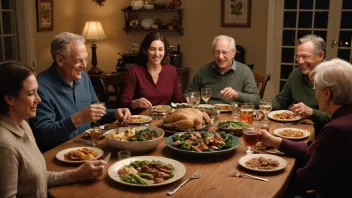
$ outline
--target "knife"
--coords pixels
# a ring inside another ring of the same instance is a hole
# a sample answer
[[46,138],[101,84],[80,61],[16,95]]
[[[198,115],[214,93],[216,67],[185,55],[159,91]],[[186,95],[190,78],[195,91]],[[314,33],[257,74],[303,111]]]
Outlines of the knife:
[[109,152],[105,158],[104,160],[107,164],[111,156],[111,152]]

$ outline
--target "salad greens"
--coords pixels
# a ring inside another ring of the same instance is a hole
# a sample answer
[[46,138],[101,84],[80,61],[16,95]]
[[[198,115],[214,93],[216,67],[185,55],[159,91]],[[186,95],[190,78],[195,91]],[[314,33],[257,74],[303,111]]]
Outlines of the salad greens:
[[128,138],[127,140],[130,141],[141,141],[150,140],[154,139],[158,137],[158,133],[154,130],[149,130],[151,129],[147,128],[142,130],[136,131],[134,136]]
[[243,125],[243,123],[242,122],[232,121],[221,121],[219,122],[217,127],[219,128],[226,129],[242,129]]

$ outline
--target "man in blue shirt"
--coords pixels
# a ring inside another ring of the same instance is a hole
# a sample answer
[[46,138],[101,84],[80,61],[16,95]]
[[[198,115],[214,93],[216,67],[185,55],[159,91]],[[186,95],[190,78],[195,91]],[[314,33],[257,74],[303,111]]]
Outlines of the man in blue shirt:
[[98,101],[94,89],[87,73],[83,71],[87,65],[87,59],[88,55],[85,44],[85,39],[81,36],[68,32],[64,32],[57,35],[51,43],[51,53],[54,61],[51,67],[39,74],[37,78],[39,86],[38,93],[41,98],[42,102],[37,105],[37,114],[35,118],[30,119],[30,123],[38,146],[42,152],[46,151],[80,134],[90,128],[90,123],[97,121],[100,123],[112,122],[117,119],[125,121],[129,120],[131,115],[129,109],[108,109],[107,111],[103,105],[93,104]]

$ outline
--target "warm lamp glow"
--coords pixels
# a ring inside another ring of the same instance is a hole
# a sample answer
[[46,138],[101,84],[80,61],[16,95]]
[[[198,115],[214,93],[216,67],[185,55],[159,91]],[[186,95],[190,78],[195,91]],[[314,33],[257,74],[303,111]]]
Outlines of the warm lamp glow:
[[85,38],[91,40],[102,40],[106,38],[107,38],[105,33],[102,27],[102,25],[100,21],[87,21],[81,35]]

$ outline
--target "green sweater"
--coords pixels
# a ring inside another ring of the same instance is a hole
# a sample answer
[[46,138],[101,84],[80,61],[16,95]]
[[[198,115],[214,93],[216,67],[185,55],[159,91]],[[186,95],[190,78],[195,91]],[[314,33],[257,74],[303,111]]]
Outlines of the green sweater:
[[272,104],[273,110],[288,109],[290,105],[295,104],[301,102],[310,107],[313,108],[313,113],[310,119],[315,123],[315,129],[318,133],[322,127],[328,122],[330,121],[330,117],[325,113],[319,110],[319,105],[315,95],[315,91],[312,89],[313,87],[309,80],[305,77],[300,68],[297,68],[293,70],[280,93],[273,99]]
[[[208,103],[212,104],[221,103],[229,104],[229,103],[234,101],[243,103],[246,102],[252,102],[257,108],[259,105],[260,98],[258,89],[252,72],[249,67],[239,62],[234,61],[232,66],[230,70],[223,74],[221,74],[218,70],[215,62],[214,61],[202,66],[199,70],[198,70],[191,83],[184,92],[184,97],[186,97],[188,92],[194,90],[201,91],[201,88],[206,87],[212,89],[212,95]],[[220,91],[227,87],[231,87],[238,92],[238,98],[230,100],[226,99],[221,96]],[[203,103],[205,101],[201,100]]]

